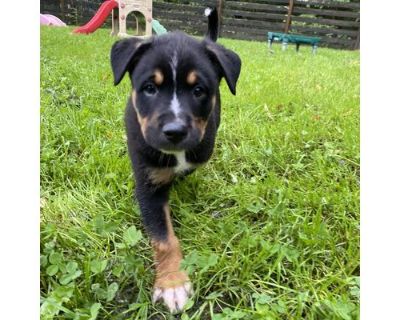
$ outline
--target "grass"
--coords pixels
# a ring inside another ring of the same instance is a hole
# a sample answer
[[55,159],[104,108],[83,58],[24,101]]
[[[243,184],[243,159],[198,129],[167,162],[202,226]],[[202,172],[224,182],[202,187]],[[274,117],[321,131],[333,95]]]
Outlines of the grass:
[[[194,283],[195,295],[179,319],[359,319],[359,52],[320,48],[316,56],[311,55],[309,47],[302,47],[297,55],[293,47],[283,53],[276,44],[274,54],[268,54],[266,43],[220,39],[221,43],[237,52],[242,57],[243,65],[236,96],[231,95],[224,81],[221,85],[223,115],[215,152],[208,164],[174,186],[171,197],[175,228],[185,254],[185,265]],[[89,36],[70,35],[71,28],[41,28],[41,319],[174,319],[161,304],[153,305],[150,297],[153,279],[152,254],[148,238],[143,231],[137,204],[132,199],[134,184],[127,152],[123,121],[124,108],[130,89],[128,78],[118,87],[113,87],[109,58],[110,47],[115,40],[104,28]]]

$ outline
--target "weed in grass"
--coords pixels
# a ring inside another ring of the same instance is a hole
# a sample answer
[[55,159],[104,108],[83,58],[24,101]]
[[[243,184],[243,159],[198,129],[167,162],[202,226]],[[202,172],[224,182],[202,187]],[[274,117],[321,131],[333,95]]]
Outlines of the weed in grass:
[[[359,52],[341,51],[321,48],[314,57],[308,50],[267,53],[266,43],[220,39],[221,43],[239,53],[243,64],[236,97],[231,96],[225,83],[221,85],[222,119],[215,152],[210,162],[185,179],[176,183],[171,193],[171,203],[177,235],[182,241],[186,267],[194,281],[195,294],[180,319],[359,319]],[[163,306],[152,304],[150,294],[153,278],[150,244],[142,229],[138,207],[132,196],[134,187],[126,146],[123,117],[130,82],[125,79],[119,87],[113,87],[108,53],[115,38],[109,37],[109,30],[100,30],[88,36],[70,34],[71,28],[41,27],[41,312],[42,319],[170,319]]]

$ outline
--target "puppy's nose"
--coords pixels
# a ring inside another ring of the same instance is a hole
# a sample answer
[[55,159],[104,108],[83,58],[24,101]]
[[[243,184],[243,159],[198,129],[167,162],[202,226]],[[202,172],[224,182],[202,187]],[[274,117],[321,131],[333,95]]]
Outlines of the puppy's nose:
[[179,121],[174,121],[176,122],[171,122],[164,125],[162,129],[163,132],[167,139],[173,143],[178,143],[184,139],[187,135],[188,131],[188,128],[183,123]]

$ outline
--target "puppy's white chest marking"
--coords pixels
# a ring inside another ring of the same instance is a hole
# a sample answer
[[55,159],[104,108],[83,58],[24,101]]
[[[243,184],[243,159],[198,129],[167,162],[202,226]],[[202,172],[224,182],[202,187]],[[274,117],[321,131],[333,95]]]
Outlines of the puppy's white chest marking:
[[184,150],[180,152],[173,153],[177,161],[177,166],[174,167],[174,171],[177,175],[178,174],[182,173],[190,169],[194,169],[194,165],[188,162],[187,162]]

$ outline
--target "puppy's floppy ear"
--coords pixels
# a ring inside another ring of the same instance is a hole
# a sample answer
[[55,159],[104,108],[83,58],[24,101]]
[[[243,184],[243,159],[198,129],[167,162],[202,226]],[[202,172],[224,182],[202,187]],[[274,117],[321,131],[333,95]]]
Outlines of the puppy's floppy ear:
[[112,46],[110,58],[111,58],[111,64],[114,77],[114,85],[118,85],[127,71],[129,71],[133,69],[145,51],[149,49],[151,45],[151,41],[144,41],[140,39],[134,38],[129,38],[118,41]]
[[207,52],[210,58],[213,62],[219,68],[220,76],[225,78],[227,82],[229,88],[232,94],[236,95],[236,84],[240,73],[241,67],[241,60],[239,56],[234,52],[225,48],[222,46],[210,41],[205,41],[206,47]]

